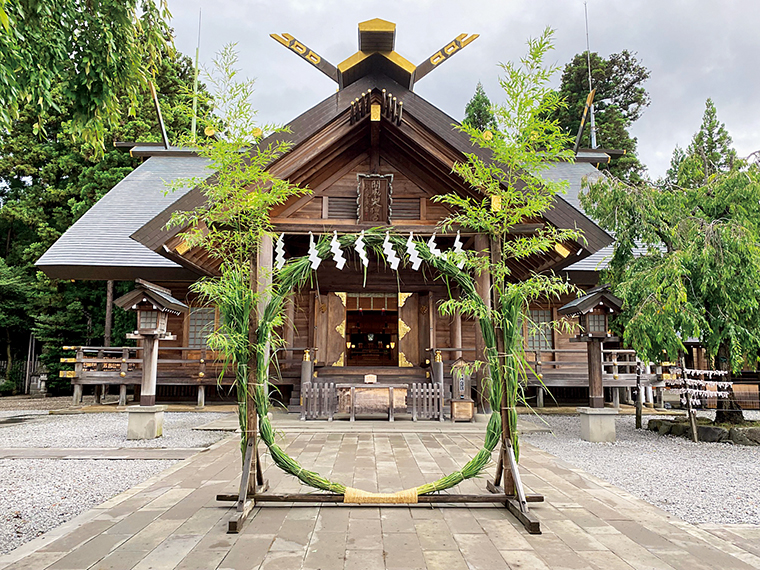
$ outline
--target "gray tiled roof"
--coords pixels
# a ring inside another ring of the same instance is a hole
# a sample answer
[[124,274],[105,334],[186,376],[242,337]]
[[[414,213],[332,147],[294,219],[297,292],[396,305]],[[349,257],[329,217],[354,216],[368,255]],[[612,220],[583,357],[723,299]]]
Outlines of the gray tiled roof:
[[166,181],[209,175],[208,160],[196,157],[167,157],[155,156],[145,161],[115,186],[66,231],[35,264],[50,277],[66,279],[104,279],[126,280],[138,277],[166,280],[193,280],[196,276],[182,267],[130,238],[131,234],[187,192],[189,188],[167,193]]

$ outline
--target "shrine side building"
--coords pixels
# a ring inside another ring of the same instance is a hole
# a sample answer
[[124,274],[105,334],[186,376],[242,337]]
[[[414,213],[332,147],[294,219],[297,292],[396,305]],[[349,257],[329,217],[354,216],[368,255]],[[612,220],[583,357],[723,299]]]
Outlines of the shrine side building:
[[[272,174],[310,189],[309,194],[293,197],[270,213],[275,237],[282,233],[287,258],[306,254],[310,234],[357,233],[363,229],[387,227],[390,231],[427,239],[434,234],[442,251],[452,248],[456,234],[435,232],[451,211],[434,197],[450,193],[483,198],[451,171],[454,164],[466,160],[466,152],[488,157],[456,128],[458,122],[414,92],[414,85],[434,64],[415,66],[394,51],[395,25],[378,19],[360,24],[359,51],[334,69],[311,51],[301,53],[287,37],[278,40],[337,81],[338,90],[288,124],[290,150],[270,165]],[[207,162],[191,149],[137,144],[124,147],[144,161],[75,223],[36,263],[50,278],[84,280],[146,280],[163,286],[190,307],[185,315],[171,316],[167,327],[177,338],[162,344],[162,356],[173,363],[159,364],[158,397],[171,398],[217,382],[212,355],[206,348],[206,338],[220,320],[217,307],[200,304],[189,288],[199,278],[218,275],[218,261],[183,242],[181,228],[166,229],[172,213],[201,205],[205,197],[194,187],[166,194],[167,181],[212,175]],[[300,402],[300,363],[307,349],[315,362],[318,377],[360,383],[367,372],[398,381],[425,381],[437,349],[448,367],[455,359],[474,360],[484,349],[475,322],[465,318],[443,316],[437,308],[450,295],[446,283],[425,266],[416,271],[403,261],[397,272],[373,258],[365,271],[354,255],[346,251],[349,261],[341,271],[330,258],[323,260],[312,282],[293,295],[282,334],[288,347],[277,354],[281,366],[272,367],[272,378],[293,408]],[[581,210],[577,197],[584,179],[602,176],[596,165],[611,159],[602,151],[584,151],[577,154],[575,162],[550,165],[545,176],[568,182],[568,189],[541,218],[515,228],[515,233],[529,233],[545,225],[582,230],[583,238],[513,264],[512,271],[517,280],[536,272],[561,272],[583,289],[597,284],[599,266],[612,239]],[[570,336],[553,331],[524,330],[527,348],[555,360],[583,360],[571,354]],[[139,356],[122,347],[134,364],[87,378],[85,363],[71,374],[72,383],[138,384]],[[557,318],[556,310],[570,299],[554,299],[531,306],[531,320],[540,324]],[[459,233],[465,249],[486,250],[487,237],[463,230]],[[274,255],[272,239],[266,239],[261,256],[262,270],[272,266]],[[480,275],[477,283],[485,299],[490,293],[489,275]],[[602,312],[589,321],[602,332],[607,330],[606,315]]]

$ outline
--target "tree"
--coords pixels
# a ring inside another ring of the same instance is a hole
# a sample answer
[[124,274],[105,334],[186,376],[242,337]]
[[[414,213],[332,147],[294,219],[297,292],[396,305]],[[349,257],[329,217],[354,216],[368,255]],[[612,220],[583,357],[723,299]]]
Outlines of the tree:
[[139,94],[145,90],[151,72],[155,71],[170,39],[169,14],[165,0],[45,0],[4,0],[0,5],[0,127],[9,129],[23,107],[37,116],[34,126],[35,133],[45,131],[44,113],[57,111],[63,104],[70,114],[68,133],[81,136],[89,146],[102,150],[106,130],[117,124],[123,116],[124,103],[132,114],[139,106]]
[[304,190],[267,172],[269,165],[291,147],[289,142],[277,137],[263,142],[264,135],[281,133],[285,129],[271,125],[259,125],[251,100],[254,89],[254,80],[238,80],[237,55],[233,45],[227,45],[215,59],[213,69],[205,73],[214,95],[214,116],[205,117],[206,123],[219,135],[198,144],[198,154],[209,159],[209,174],[214,173],[212,178],[175,181],[172,188],[195,186],[207,198],[204,204],[192,210],[173,214],[169,226],[182,228],[182,236],[188,246],[203,248],[221,263],[219,277],[202,279],[191,286],[207,302],[218,305],[222,318],[221,326],[210,336],[209,346],[225,355],[225,365],[233,365],[241,435],[241,451],[244,457],[249,438],[258,428],[256,413],[266,418],[269,361],[268,342],[259,343],[260,303],[269,293],[264,283],[260,284],[257,260],[262,241],[271,228],[270,209]]
[[[509,235],[516,225],[534,219],[550,208],[566,183],[549,181],[542,176],[543,171],[556,161],[573,161],[572,151],[568,149],[570,139],[557,122],[546,118],[557,115],[565,104],[559,94],[548,85],[557,68],[543,64],[546,55],[552,48],[552,31],[548,28],[539,38],[528,40],[528,53],[519,64],[509,63],[500,65],[504,74],[500,81],[504,94],[504,102],[493,106],[496,128],[492,133],[467,124],[460,128],[470,136],[473,144],[488,150],[491,156],[487,163],[475,153],[467,155],[467,162],[455,164],[454,171],[483,195],[482,200],[450,193],[436,198],[452,207],[456,213],[447,218],[443,227],[459,226],[490,237],[490,257],[479,255],[463,257],[467,268],[473,272],[490,271],[493,308],[483,312],[482,307],[467,301],[451,299],[441,304],[441,310],[449,315],[458,312],[479,319],[487,347],[494,346],[486,354],[493,392],[504,395],[495,401],[492,393],[491,404],[494,409],[507,408],[508,444],[518,452],[515,404],[524,401],[520,379],[530,372],[525,359],[520,322],[527,319],[529,302],[569,293],[574,289],[564,280],[553,275],[535,274],[523,280],[514,278],[511,267],[515,260],[550,251],[557,243],[579,239],[579,231],[562,230],[548,224],[533,234],[510,240]],[[502,378],[507,392],[500,391]]]
[[737,154],[732,146],[732,139],[725,127],[717,118],[717,111],[712,99],[708,98],[701,125],[685,152],[677,146],[674,151],[669,169],[666,174],[664,183],[670,186],[676,186],[694,188],[708,183],[709,179],[716,173],[730,171],[737,159]]
[[[0,257],[21,283],[26,295],[23,308],[23,323],[13,326],[26,334],[10,334],[10,343],[6,338],[8,329],[0,322],[0,345],[17,355],[25,354],[28,331],[32,330],[42,346],[44,362],[51,371],[51,388],[68,388],[68,381],[58,381],[56,377],[62,345],[86,345],[103,336],[104,308],[103,282],[70,282],[49,279],[37,271],[33,264],[70,225],[138,165],[139,161],[112,146],[98,157],[81,139],[74,140],[68,134],[73,111],[57,85],[52,91],[58,109],[41,113],[47,129],[41,134],[34,126],[40,117],[37,106],[30,103],[21,107],[10,131],[0,133]],[[159,67],[157,83],[162,111],[168,132],[178,136],[189,130],[191,118],[189,101],[194,75],[190,60],[185,57],[165,54]],[[138,94],[139,109],[135,117],[127,113],[128,99],[123,99],[125,109],[118,124],[106,133],[107,139],[152,142],[161,140],[152,98],[146,89]],[[128,323],[135,317],[116,309],[115,314],[114,338],[123,343],[125,333],[135,328]],[[0,313],[11,310],[13,299],[0,294]],[[201,91],[201,110],[207,109],[204,87]]]
[[481,83],[478,82],[475,93],[466,106],[465,111],[465,116],[462,122],[463,124],[477,129],[483,131],[487,129],[496,127],[494,116],[491,110],[491,103],[487,96]]
[[[618,329],[622,328],[624,340],[646,358],[658,362],[666,356],[672,361],[684,350],[683,339],[698,338],[717,367],[737,372],[746,364],[756,368],[760,354],[760,168],[735,159],[735,152],[728,145],[730,138],[715,117],[714,106],[709,103],[702,126],[686,152],[676,150],[677,164],[675,179],[682,184],[630,186],[620,181],[607,178],[590,187],[581,199],[585,209],[601,226],[615,234],[614,254],[606,277],[624,302],[624,310],[616,321]],[[741,421],[741,411],[731,415],[727,409],[717,419]],[[634,258],[633,249],[643,244],[647,252]]]
[[[601,169],[609,169],[615,176],[634,183],[640,182],[644,168],[636,156],[637,140],[629,135],[628,129],[641,115],[650,102],[649,96],[643,84],[650,76],[649,71],[626,49],[605,59],[595,52],[590,54],[592,85],[596,92],[594,101],[597,142],[600,147],[625,150],[626,154],[608,165],[600,165]],[[559,121],[566,133],[575,139],[589,92],[588,69],[589,54],[585,52],[576,55],[563,69],[559,93],[568,105],[557,110],[549,117]],[[581,142],[581,147],[590,147],[590,129],[587,123]]]

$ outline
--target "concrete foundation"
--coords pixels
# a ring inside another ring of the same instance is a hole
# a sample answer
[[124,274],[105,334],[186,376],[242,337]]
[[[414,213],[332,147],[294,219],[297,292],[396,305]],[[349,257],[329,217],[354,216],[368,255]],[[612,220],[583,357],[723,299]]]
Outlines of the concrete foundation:
[[615,418],[618,414],[618,410],[614,409],[582,407],[577,409],[580,415],[581,433],[581,438],[586,441],[593,442],[616,442]]
[[127,407],[128,417],[128,423],[127,440],[153,439],[162,436],[163,430],[164,411],[166,410],[166,406],[161,405],[147,406],[141,406],[137,405]]

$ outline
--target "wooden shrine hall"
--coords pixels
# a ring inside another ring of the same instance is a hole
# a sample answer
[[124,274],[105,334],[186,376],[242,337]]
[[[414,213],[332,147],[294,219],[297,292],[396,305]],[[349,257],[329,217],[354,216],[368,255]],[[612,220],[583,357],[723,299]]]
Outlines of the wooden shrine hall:
[[[465,161],[465,152],[488,157],[457,129],[457,121],[415,93],[415,84],[478,37],[462,34],[417,66],[395,51],[396,24],[377,19],[359,24],[359,50],[336,67],[287,33],[271,37],[337,83],[338,90],[288,124],[291,149],[268,167],[271,173],[310,190],[271,211],[274,238],[267,239],[260,257],[260,280],[269,279],[276,254],[274,243],[280,236],[284,258],[306,255],[310,234],[349,233],[380,227],[398,234],[431,240],[442,252],[457,246],[480,251],[488,249],[487,237],[467,232],[441,234],[439,225],[451,211],[435,197],[452,192],[483,199],[451,170],[455,163]],[[446,283],[424,265],[416,270],[403,261],[397,272],[371,256],[366,271],[353,252],[345,252],[349,262],[340,270],[330,258],[323,260],[310,284],[293,294],[282,335],[287,346],[276,353],[280,366],[272,366],[272,377],[292,411],[301,410],[306,418],[353,412],[361,391],[371,383],[388,391],[369,390],[365,398],[370,409],[373,398],[394,403],[387,412],[442,418],[452,393],[451,367],[454,362],[473,361],[482,354],[483,344],[474,321],[441,315],[438,305],[450,295]],[[197,278],[218,275],[218,262],[182,241],[182,229],[165,229],[173,212],[192,209],[205,199],[199,190],[191,187],[166,195],[164,181],[213,174],[191,148],[120,143],[133,155],[145,161],[107,194],[51,247],[36,264],[50,277],[63,279],[146,280],[165,288],[190,307],[185,315],[170,315],[167,328],[177,339],[160,343],[156,397],[170,399],[195,389],[202,405],[208,387],[215,391],[220,365],[206,346],[206,338],[220,320],[217,307],[201,305],[188,288]],[[572,267],[610,244],[612,239],[580,210],[576,198],[583,178],[601,176],[594,165],[611,159],[604,151],[579,151],[575,162],[551,166],[546,176],[568,180],[570,198],[559,196],[544,217],[515,228],[515,235],[528,234],[546,225],[583,230],[584,243],[566,242],[549,252],[516,262],[512,268],[516,280],[535,272],[563,271],[583,287],[597,285],[591,271],[573,273]],[[74,370],[68,374],[74,384],[139,384],[142,348],[138,347],[75,347]],[[546,361],[578,361],[568,338],[548,329],[525,332],[527,347],[544,360],[544,377],[552,376]],[[536,305],[530,320],[547,324],[568,298]],[[483,298],[489,298],[489,276],[483,273],[477,280]],[[480,378],[472,378],[472,392],[459,397],[478,397]],[[605,315],[596,324],[606,330]]]

